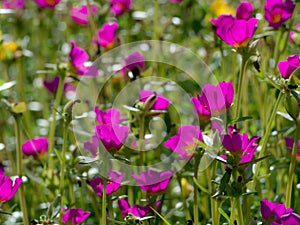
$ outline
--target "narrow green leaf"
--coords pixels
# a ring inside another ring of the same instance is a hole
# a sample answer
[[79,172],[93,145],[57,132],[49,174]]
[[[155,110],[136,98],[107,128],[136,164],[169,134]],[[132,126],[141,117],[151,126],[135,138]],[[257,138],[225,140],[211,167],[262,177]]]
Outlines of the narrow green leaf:
[[150,207],[156,215],[157,215],[163,220],[166,225],[171,225],[162,215],[157,212],[154,208],[150,206]]
[[196,184],[199,189],[210,196],[211,196],[211,193],[205,188],[200,184],[199,183],[195,177],[193,177],[193,180],[195,184]]
[[226,213],[220,206],[218,209],[218,210],[223,217],[230,223],[230,218]]

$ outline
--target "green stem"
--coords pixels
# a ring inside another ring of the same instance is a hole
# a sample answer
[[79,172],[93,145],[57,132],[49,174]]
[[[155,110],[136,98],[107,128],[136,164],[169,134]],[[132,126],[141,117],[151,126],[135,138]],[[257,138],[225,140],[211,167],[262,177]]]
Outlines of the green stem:
[[242,61],[241,68],[239,76],[238,90],[236,104],[236,108],[234,116],[235,119],[239,118],[240,113],[241,99],[243,90],[244,78],[246,74],[246,69],[248,60],[248,56],[244,55],[242,55]]
[[61,165],[60,182],[60,191],[61,201],[60,205],[61,209],[60,212],[60,224],[62,224],[62,220],[63,212],[62,212],[64,196],[64,190],[65,172],[65,164],[67,145],[68,131],[68,127],[69,123],[67,122],[64,123],[63,136],[63,142],[61,158]]
[[140,166],[145,166],[145,158],[144,160],[145,153],[144,155],[145,142],[144,138],[145,134],[145,116],[143,113],[140,118],[139,136],[139,143],[140,159]]
[[[267,143],[271,132],[273,123],[275,119],[276,114],[282,99],[284,93],[280,92],[277,98],[277,100],[273,109],[272,113],[268,122],[267,127],[262,139],[262,145],[261,150],[259,153],[258,159],[265,155]],[[261,161],[259,162],[257,162],[255,169],[252,185],[250,188],[251,191],[254,191],[258,178],[259,170],[260,172]]]
[[[17,156],[16,154],[17,160],[17,173],[20,178],[22,178],[22,159],[21,140],[21,135],[20,120],[20,116],[22,115],[14,115],[15,119],[15,126],[16,140],[16,144]],[[21,185],[18,192],[19,194],[21,209],[23,213],[23,221],[24,225],[29,225],[29,223],[27,209],[25,197],[24,187],[25,186]]]
[[286,192],[286,199],[285,206],[288,208],[292,207],[291,206],[291,200],[293,184],[295,170],[296,164],[296,155],[298,148],[298,140],[300,140],[300,123],[299,125],[296,121],[296,126],[297,126],[295,135],[294,140],[293,148],[292,151],[291,160],[289,168],[289,175],[287,187]]
[[277,67],[276,66],[279,60],[280,54],[279,55],[280,50],[279,45],[280,47],[280,43],[284,33],[284,29],[283,31],[282,29],[278,37],[277,38],[275,45],[274,55],[273,57],[275,61],[274,62],[274,69],[273,67],[274,71]]
[[238,225],[244,225],[244,220],[243,216],[242,205],[240,201],[240,197],[237,197],[236,199],[237,203],[237,207],[238,221]]
[[231,208],[230,221],[230,225],[235,225],[234,220],[235,222],[235,215],[234,211],[236,210],[234,210],[236,207],[236,198],[232,197],[230,198],[231,200]]
[[190,220],[191,218],[191,216],[186,203],[186,195],[185,197],[184,192],[181,181],[182,179],[181,175],[179,173],[177,177],[178,184],[181,190],[181,197],[183,205],[186,218],[186,220]]
[[[213,198],[209,198],[211,199],[211,203],[212,219],[212,225],[218,225],[219,223],[220,218],[220,214],[218,210],[218,205],[219,205],[217,200]],[[211,175],[214,176],[215,176],[216,172],[216,161],[213,161],[212,164]],[[210,191],[211,193],[215,193],[214,192],[212,185],[209,186],[211,186]],[[211,180],[207,181],[211,184],[212,182]]]
[[52,113],[52,121],[50,126],[50,130],[48,138],[49,142],[49,149],[48,153],[49,157],[49,169],[52,173],[50,174],[53,174],[54,167],[54,163],[52,155],[54,148],[55,126],[56,128],[56,114],[62,98],[64,85],[64,75],[61,75],[60,77],[59,84],[56,95],[55,104]]
[[[194,225],[199,225],[199,216],[198,199],[198,187],[196,183],[194,181]],[[201,157],[196,153],[194,157],[195,159],[194,172],[194,176],[197,181],[198,179],[198,169]]]
[[106,193],[106,178],[103,177],[102,180],[103,178],[103,187],[102,202],[102,213],[101,218],[102,220],[101,225],[106,225],[106,196],[107,198]]

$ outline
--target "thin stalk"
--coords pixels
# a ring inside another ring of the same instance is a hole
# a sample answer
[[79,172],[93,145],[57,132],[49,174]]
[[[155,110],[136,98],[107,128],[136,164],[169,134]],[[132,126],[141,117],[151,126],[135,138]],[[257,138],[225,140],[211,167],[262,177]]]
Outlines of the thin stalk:
[[178,174],[177,179],[178,183],[181,190],[181,197],[184,209],[186,220],[190,220],[191,218],[191,216],[186,203],[186,195],[185,197],[181,181],[182,177],[179,175]]
[[296,155],[298,148],[298,140],[300,140],[300,123],[299,125],[296,121],[296,126],[297,126],[295,135],[294,140],[293,148],[292,151],[291,160],[289,168],[289,175],[286,192],[286,197],[285,206],[288,208],[292,207],[291,206],[291,200],[293,184],[295,170],[296,164]]
[[[196,183],[194,181],[194,225],[199,225],[199,216],[198,199],[198,187]],[[198,179],[198,169],[200,161],[200,156],[196,154],[194,158],[195,158],[194,172],[194,176],[197,181]]]
[[[20,116],[22,115],[15,115],[15,125],[16,143],[16,150],[17,156],[16,154],[17,162],[17,173],[20,178],[22,178],[22,159],[21,140],[21,135],[20,120]],[[18,192],[19,194],[20,203],[21,207],[21,210],[23,214],[23,221],[24,225],[29,225],[29,223],[27,209],[25,197],[24,187],[25,186],[21,185]]]
[[232,197],[230,198],[231,200],[231,210],[230,221],[230,225],[235,225],[234,220],[235,222],[235,212],[234,214],[235,210],[234,210],[236,207],[236,198]]
[[102,202],[102,206],[101,225],[106,225],[106,196],[107,198],[106,191],[106,178],[103,177],[102,179],[103,181],[103,187]]
[[281,30],[280,33],[277,38],[275,45],[274,53],[273,57],[274,61],[274,69],[273,67],[274,71],[279,60],[280,54],[279,55],[280,49],[281,48],[279,48],[281,40],[284,34],[284,30]]
[[[219,205],[216,199],[210,198],[211,200],[211,205],[212,221],[212,225],[218,225],[219,223],[220,218],[220,214],[218,210],[218,205]],[[214,175],[216,174],[216,161],[215,161],[211,163],[213,164],[212,165],[211,174]],[[212,185],[209,186],[211,186],[210,191],[211,193],[215,193],[214,192]],[[211,180],[207,181],[211,184],[212,183]]]
[[139,136],[139,143],[140,159],[140,166],[145,166],[145,158],[144,160],[145,153],[144,155],[145,142],[144,138],[145,134],[145,116],[143,113],[140,118]]
[[[273,123],[275,119],[276,114],[282,99],[283,95],[283,94],[281,91],[279,94],[276,102],[269,120],[267,126],[267,127],[262,139],[262,145],[258,158],[260,158],[265,155],[267,143],[271,132]],[[253,178],[252,186],[250,186],[250,190],[253,191],[254,191],[258,177],[259,171],[260,171],[261,161],[259,162],[257,162]]]
[[242,61],[241,68],[239,76],[238,90],[236,104],[235,112],[234,116],[235,119],[239,118],[240,113],[241,99],[243,90],[243,84],[245,79],[244,78],[246,73],[246,69],[248,60],[248,57],[244,55],[242,55]]
[[48,138],[49,142],[48,154],[49,156],[49,170],[52,171],[53,171],[54,167],[54,163],[52,155],[54,146],[54,141],[56,122],[56,116],[57,110],[61,102],[62,97],[63,93],[64,83],[64,75],[61,75],[60,77],[59,84],[56,95],[55,104],[52,113],[52,121],[50,126],[50,130]]
[[60,193],[61,199],[60,208],[61,206],[60,215],[60,224],[62,224],[62,220],[63,212],[62,212],[64,196],[64,190],[65,172],[65,162],[66,156],[65,158],[67,147],[68,129],[68,125],[70,125],[66,122],[64,125],[63,134],[63,142],[61,158],[61,165],[60,182]]
[[236,199],[237,203],[237,207],[238,221],[238,225],[244,225],[244,220],[243,216],[242,205],[240,201],[240,197],[237,197]]

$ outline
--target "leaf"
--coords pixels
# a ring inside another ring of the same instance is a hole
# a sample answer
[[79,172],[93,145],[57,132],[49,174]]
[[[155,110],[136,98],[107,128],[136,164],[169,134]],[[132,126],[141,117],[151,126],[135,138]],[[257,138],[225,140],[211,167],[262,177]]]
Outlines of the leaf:
[[172,225],[160,214],[151,206],[150,207],[156,215],[157,215],[163,220],[166,225]]
[[93,158],[84,156],[80,156],[78,157],[80,161],[79,160],[79,164],[89,164],[94,162],[98,160],[97,158]]
[[195,184],[196,184],[199,189],[210,196],[211,196],[211,193],[205,188],[200,184],[199,183],[195,177],[193,177],[193,180]]
[[218,209],[218,210],[223,217],[230,223],[230,218],[226,213],[220,206]]
[[235,123],[244,121],[253,119],[253,117],[249,116],[243,116],[245,117],[240,117],[236,119],[231,120],[230,123]]
[[9,81],[11,82],[7,82],[1,85],[0,88],[0,92],[4,91],[11,88],[11,87],[15,86],[16,82],[14,81]]
[[130,106],[124,105],[123,105],[124,108],[130,111],[138,112],[142,112],[138,109]]
[[286,119],[290,121],[293,121],[293,118],[287,113],[281,112],[277,112],[277,115],[279,115]]
[[0,214],[12,215],[12,213],[0,210]]

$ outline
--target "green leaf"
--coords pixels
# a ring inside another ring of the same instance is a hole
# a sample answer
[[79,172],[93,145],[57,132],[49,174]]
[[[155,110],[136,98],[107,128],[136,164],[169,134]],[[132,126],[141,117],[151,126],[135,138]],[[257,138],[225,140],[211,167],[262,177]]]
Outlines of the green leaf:
[[220,206],[218,209],[218,210],[223,217],[230,223],[230,218],[226,213]]
[[150,206],[150,207],[156,215],[158,215],[163,221],[166,225],[171,225],[162,215],[157,212],[154,208]]
[[210,196],[211,196],[211,193],[205,188],[200,184],[199,183],[195,177],[193,177],[193,180],[195,184],[196,184],[199,189]]
[[249,116],[243,116],[245,117],[240,117],[236,119],[231,120],[230,123],[235,123],[244,121],[253,119],[253,117]]
[[4,91],[13,87],[14,85],[15,87],[16,82],[14,81],[9,81],[11,82],[7,82],[1,85],[0,88],[0,92]]

